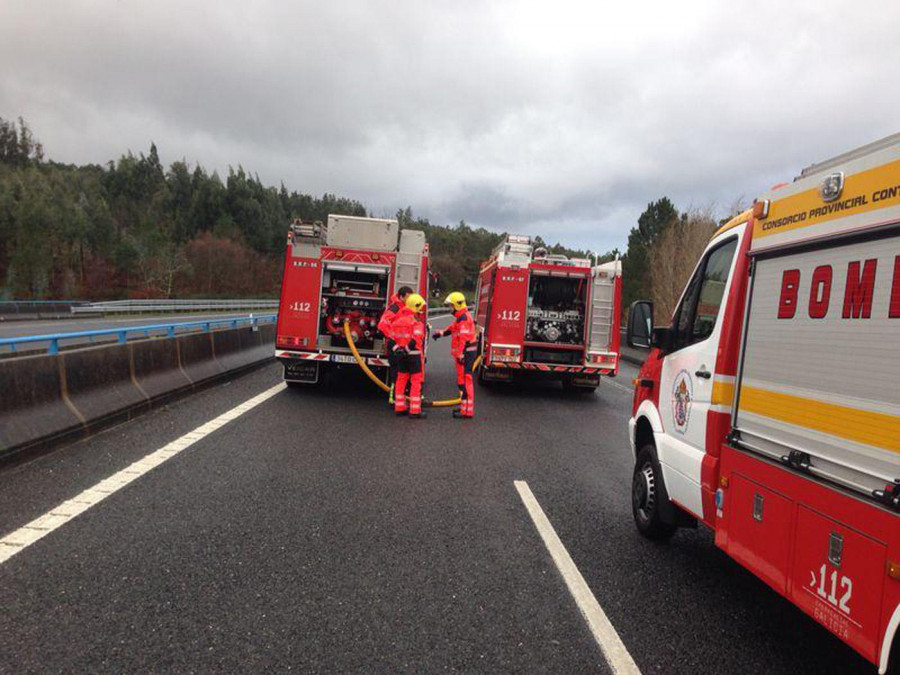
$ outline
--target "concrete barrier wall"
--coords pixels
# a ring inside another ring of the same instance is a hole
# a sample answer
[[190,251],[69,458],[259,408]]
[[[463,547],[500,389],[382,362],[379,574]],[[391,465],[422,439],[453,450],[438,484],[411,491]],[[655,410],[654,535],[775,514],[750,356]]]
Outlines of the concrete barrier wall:
[[60,360],[54,356],[31,356],[0,361],[0,454],[31,443],[42,437],[52,438],[68,431],[82,429],[83,421],[78,412],[68,404],[68,399],[63,395],[65,374]]
[[97,348],[71,351],[59,355],[66,374],[67,395],[74,408],[80,412],[88,427],[100,426],[111,416],[125,410],[130,411],[139,406],[147,407],[150,399],[135,384],[131,377],[130,348],[126,343]]
[[275,326],[266,324],[255,331],[248,327],[179,336],[173,339],[161,338],[66,351],[58,355],[43,355],[0,359],[0,461],[7,460],[26,450],[43,447],[55,441],[85,435],[113,422],[140,414],[159,401],[271,359],[274,354]]

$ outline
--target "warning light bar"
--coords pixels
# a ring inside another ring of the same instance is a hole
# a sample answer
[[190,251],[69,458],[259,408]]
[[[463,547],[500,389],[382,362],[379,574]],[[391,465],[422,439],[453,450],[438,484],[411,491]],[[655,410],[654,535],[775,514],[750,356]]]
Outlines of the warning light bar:
[[768,217],[770,204],[769,200],[755,200],[753,206],[753,217],[757,219],[764,219]]

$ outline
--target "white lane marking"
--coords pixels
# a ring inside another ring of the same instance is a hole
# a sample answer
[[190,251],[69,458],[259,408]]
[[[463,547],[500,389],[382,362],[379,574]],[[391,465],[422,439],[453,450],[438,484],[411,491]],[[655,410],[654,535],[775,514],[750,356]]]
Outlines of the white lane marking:
[[201,426],[162,447],[103,480],[74,497],[56,506],[43,515],[0,539],[0,564],[48,534],[135,480],[221,427],[259,405],[286,388],[284,382],[279,384],[251,398]]
[[640,675],[640,671],[623,643],[568,553],[529,487],[526,481],[513,481],[515,486],[533,522],[556,566],[587,623],[607,662],[615,674]]
[[604,382],[627,393],[632,394],[634,390],[630,388],[613,381],[609,379],[604,380]]

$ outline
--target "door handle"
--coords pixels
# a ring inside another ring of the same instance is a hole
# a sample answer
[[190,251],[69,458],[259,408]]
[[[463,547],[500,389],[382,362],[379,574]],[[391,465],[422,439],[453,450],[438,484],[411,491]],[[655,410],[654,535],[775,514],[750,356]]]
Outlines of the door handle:
[[700,369],[700,370],[695,371],[695,376],[700,377],[698,378],[710,379],[712,374],[708,371],[704,369]]

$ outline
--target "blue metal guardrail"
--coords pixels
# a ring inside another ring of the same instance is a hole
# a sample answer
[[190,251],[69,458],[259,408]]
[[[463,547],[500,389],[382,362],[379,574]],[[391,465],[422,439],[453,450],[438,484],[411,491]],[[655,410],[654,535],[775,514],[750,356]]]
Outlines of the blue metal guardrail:
[[120,300],[84,303],[79,305],[73,305],[70,311],[74,314],[167,312],[200,311],[271,310],[278,309],[279,299],[240,299],[236,300],[228,299],[148,299],[140,300]]
[[140,333],[149,338],[151,332],[164,332],[167,337],[173,338],[180,329],[197,329],[203,332],[208,332],[214,327],[230,327],[235,328],[243,324],[248,324],[255,327],[260,324],[275,323],[278,314],[266,314],[264,315],[224,319],[219,319],[138,326],[126,328],[103,329],[7,338],[0,339],[0,347],[9,347],[9,352],[17,352],[17,346],[30,343],[48,343],[48,353],[54,355],[59,353],[59,344],[60,340],[87,338],[90,344],[97,336],[116,335],[118,343],[126,343],[129,334]]

